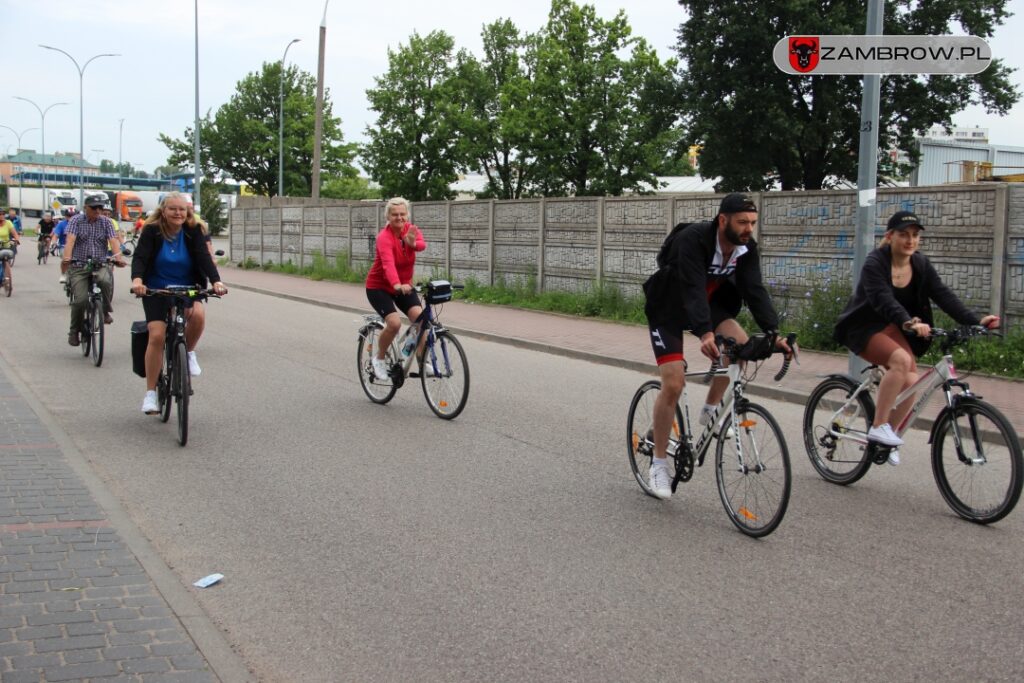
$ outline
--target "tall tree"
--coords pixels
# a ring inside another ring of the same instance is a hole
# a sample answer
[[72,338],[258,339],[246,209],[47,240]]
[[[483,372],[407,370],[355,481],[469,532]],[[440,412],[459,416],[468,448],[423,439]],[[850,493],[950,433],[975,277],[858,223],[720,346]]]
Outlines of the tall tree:
[[[797,0],[764,3],[751,0],[678,0],[690,16],[678,29],[677,51],[685,65],[681,72],[684,92],[680,100],[688,132],[685,144],[701,144],[700,167],[705,176],[722,175],[719,190],[761,190],[779,183],[783,189],[821,189],[835,180],[856,179],[862,81],[859,76],[789,76],[773,64],[772,51],[776,42],[785,35],[824,35],[863,34],[867,10],[862,0],[831,0],[821,3]],[[981,103],[992,113],[1006,114],[1021,95],[1009,81],[1012,71],[996,58],[985,72],[976,76],[886,75],[881,80],[879,147],[883,151],[898,147],[916,159],[915,137],[937,123],[949,125],[953,115],[972,103]],[[888,35],[948,35],[954,23],[965,33],[988,38],[1007,16],[1005,0],[978,0],[973,2],[896,0],[885,3],[884,33]]]
[[[263,63],[262,71],[249,74],[237,84],[236,91],[211,119],[209,114],[200,121],[200,162],[206,172],[248,183],[255,192],[262,195],[277,194],[278,184],[281,62]],[[294,196],[309,196],[311,191],[313,139],[315,116],[315,77],[292,66],[284,69],[284,194]],[[325,93],[321,169],[325,175],[341,172],[350,165],[355,153],[355,145],[343,145],[339,119],[333,117],[329,93]],[[187,128],[182,139],[172,139],[162,133],[159,139],[170,149],[169,164],[190,167],[194,160],[192,129]]]
[[385,196],[400,195],[410,200],[449,199],[454,196],[449,186],[458,176],[458,170],[465,167],[465,151],[460,147],[458,126],[466,105],[460,101],[456,78],[456,57],[453,38],[442,31],[435,31],[423,37],[414,32],[407,46],[400,45],[397,50],[388,50],[388,72],[375,79],[377,87],[366,90],[371,109],[377,113],[376,123],[365,130],[369,141],[362,150],[362,159],[371,178],[379,183]]
[[674,75],[675,61],[661,63],[653,49],[641,38],[632,37],[624,11],[607,21],[600,19],[591,5],[578,6],[571,0],[553,0],[546,28],[530,39],[525,59],[534,76],[530,91],[530,110],[535,122],[536,186],[542,194],[619,195],[626,190],[651,189],[656,173],[679,136],[674,130],[678,119],[678,84]]

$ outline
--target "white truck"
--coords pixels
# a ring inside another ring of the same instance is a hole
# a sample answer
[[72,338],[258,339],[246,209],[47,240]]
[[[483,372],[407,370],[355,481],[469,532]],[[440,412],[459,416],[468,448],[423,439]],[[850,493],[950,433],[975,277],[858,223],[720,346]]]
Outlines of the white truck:
[[57,216],[64,208],[73,207],[78,208],[77,190],[61,189],[46,189],[44,197],[44,188],[34,187],[20,187],[16,185],[9,185],[7,190],[8,196],[7,207],[18,208],[20,215],[41,217],[43,211],[52,210]]

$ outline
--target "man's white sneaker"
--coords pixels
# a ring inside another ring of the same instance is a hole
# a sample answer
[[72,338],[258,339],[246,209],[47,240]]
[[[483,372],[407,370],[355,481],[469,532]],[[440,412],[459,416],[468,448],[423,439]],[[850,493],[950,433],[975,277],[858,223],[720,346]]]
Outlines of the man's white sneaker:
[[198,363],[195,350],[187,353],[189,372],[191,376],[199,376],[202,372],[200,365]]
[[149,414],[155,414],[159,412],[158,396],[156,390],[146,392],[142,406],[142,412]]
[[387,364],[384,360],[374,356],[371,361],[374,374],[377,378],[383,380],[388,379],[389,375]]
[[66,274],[62,274],[58,280],[59,284],[65,284],[67,280]]
[[661,499],[668,499],[672,496],[671,485],[671,478],[667,466],[660,466],[652,463],[649,473],[649,483],[652,493],[657,497]]
[[894,448],[890,452],[887,460],[888,464],[894,466],[898,466],[901,462],[899,450]]
[[714,418],[716,410],[710,410],[703,406],[699,418],[699,423],[701,426],[705,426]]
[[885,446],[894,447],[902,446],[904,442],[901,438],[894,433],[889,423],[886,423],[880,426],[871,428],[867,435],[868,441],[879,443]]

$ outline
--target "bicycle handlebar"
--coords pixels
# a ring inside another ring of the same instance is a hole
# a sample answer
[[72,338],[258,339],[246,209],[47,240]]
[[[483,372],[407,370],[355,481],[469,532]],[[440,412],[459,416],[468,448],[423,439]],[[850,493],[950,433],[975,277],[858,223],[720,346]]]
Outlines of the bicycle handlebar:
[[221,298],[221,295],[217,293],[214,289],[200,289],[195,287],[179,286],[170,286],[165,288],[153,289],[147,289],[146,293],[141,295],[130,292],[138,298],[156,296],[188,298],[195,299]]
[[[764,360],[768,357],[754,357],[745,359],[741,358],[745,350],[757,350],[755,346],[761,344],[767,344],[764,337],[753,337],[743,344],[739,343],[733,338],[715,334],[715,342],[721,354],[727,354],[733,362],[740,360]],[[797,352],[795,344],[797,333],[791,333],[786,336],[787,344],[791,351],[791,355],[786,357],[780,370],[774,377],[774,382],[779,382],[788,372],[792,360]],[[709,383],[714,374],[721,368],[720,360],[716,358],[712,362],[711,366],[705,375],[704,380],[705,384]],[[769,332],[766,337],[770,340],[771,348],[770,356],[776,353],[785,353],[785,351],[775,347],[778,332]]]
[[[779,382],[787,373],[791,364],[791,361],[796,357],[797,351],[796,343],[797,333],[789,333],[786,338],[787,344],[791,351],[790,355],[784,357],[784,362],[779,372],[773,378],[775,382]],[[781,350],[776,351],[781,353]]]

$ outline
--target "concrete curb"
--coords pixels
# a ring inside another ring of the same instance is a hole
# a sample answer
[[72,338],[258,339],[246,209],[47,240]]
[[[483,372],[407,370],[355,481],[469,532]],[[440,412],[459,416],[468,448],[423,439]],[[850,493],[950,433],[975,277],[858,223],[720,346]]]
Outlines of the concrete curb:
[[94,500],[106,513],[110,523],[139,562],[154,585],[207,662],[214,675],[222,681],[228,682],[256,680],[237,653],[233,650],[221,631],[203,611],[195,599],[150,544],[115,497],[96,474],[68,435],[9,364],[0,355],[0,363],[11,383],[49,431],[71,468],[82,480]]

